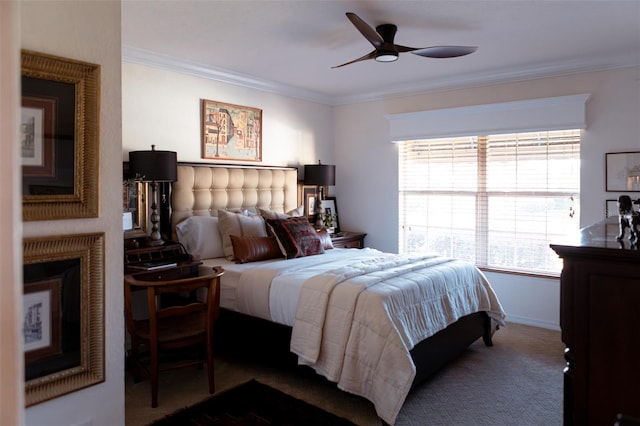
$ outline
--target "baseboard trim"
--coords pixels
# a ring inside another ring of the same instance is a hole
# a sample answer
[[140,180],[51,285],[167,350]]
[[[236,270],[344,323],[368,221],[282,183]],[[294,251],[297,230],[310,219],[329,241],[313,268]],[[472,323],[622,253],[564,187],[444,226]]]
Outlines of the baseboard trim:
[[556,331],[561,331],[559,324],[552,322],[535,319],[514,315],[507,314],[506,318],[507,326],[509,322],[520,324],[533,326],[541,328],[548,329]]

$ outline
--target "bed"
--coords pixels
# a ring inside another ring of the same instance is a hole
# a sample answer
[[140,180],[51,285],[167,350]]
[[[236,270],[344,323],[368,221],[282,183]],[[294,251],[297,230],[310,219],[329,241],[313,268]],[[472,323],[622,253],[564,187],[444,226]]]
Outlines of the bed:
[[238,167],[180,163],[178,167],[178,178],[171,188],[171,226],[174,238],[181,242],[194,257],[201,260],[203,269],[221,265],[226,269],[221,284],[221,314],[215,334],[228,338],[224,346],[236,345],[244,350],[260,351],[277,347],[298,363],[307,366],[345,391],[365,397],[374,404],[378,416],[388,424],[393,424],[409,391],[463,351],[479,337],[490,347],[493,332],[504,323],[504,311],[485,276],[472,264],[431,254],[403,255],[384,253],[372,248],[358,249],[333,248],[327,233],[316,233],[299,211],[297,169],[284,167]]

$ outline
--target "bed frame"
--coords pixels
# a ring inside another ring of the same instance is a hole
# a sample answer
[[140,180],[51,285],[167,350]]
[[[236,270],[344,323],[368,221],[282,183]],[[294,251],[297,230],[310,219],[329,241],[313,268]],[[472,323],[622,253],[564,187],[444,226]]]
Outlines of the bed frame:
[[[293,167],[267,167],[218,165],[191,163],[178,163],[178,180],[171,185],[171,227],[173,236],[176,224],[192,215],[216,215],[218,209],[246,209],[254,211],[259,207],[279,212],[290,211],[299,205],[297,169]],[[237,357],[245,357],[251,354],[258,354],[261,359],[279,364],[297,365],[297,358],[289,349],[292,328],[227,310],[222,309],[216,327],[216,346],[222,353]],[[466,350],[473,342],[482,337],[486,346],[492,346],[492,335],[495,328],[485,311],[463,317],[443,330],[416,345],[411,352],[417,371],[412,387],[422,382],[451,360]]]

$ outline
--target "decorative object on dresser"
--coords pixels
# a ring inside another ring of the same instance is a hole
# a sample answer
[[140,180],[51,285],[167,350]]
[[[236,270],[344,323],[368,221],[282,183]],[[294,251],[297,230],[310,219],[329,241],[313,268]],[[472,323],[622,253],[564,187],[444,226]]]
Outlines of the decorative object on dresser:
[[93,64],[31,51],[23,50],[21,54],[22,80],[22,101],[20,135],[22,171],[23,217],[26,221],[98,217],[99,107],[100,65]]
[[[129,353],[134,380],[139,381],[143,371],[149,375],[151,380],[151,407],[158,407],[158,377],[160,369],[160,351],[171,352],[175,356],[175,350],[197,346],[204,349],[199,356],[182,357],[169,365],[163,363],[163,370],[206,363],[209,394],[215,391],[213,355],[213,341],[214,325],[219,313],[220,289],[220,277],[225,271],[220,267],[215,267],[210,274],[176,278],[169,275],[159,278],[156,272],[134,275],[125,275],[125,316],[127,329],[131,338],[131,349]],[[132,291],[146,289],[149,315],[149,319],[134,319],[132,302]],[[193,293],[206,290],[206,298],[203,302],[195,298],[184,304],[163,306],[159,297],[173,296],[180,297],[185,293]],[[148,348],[150,355],[150,365],[143,364],[138,350],[143,345]]]
[[629,228],[629,241],[632,248],[635,248],[637,242],[640,223],[640,213],[634,207],[634,205],[640,205],[640,199],[633,201],[631,199],[628,195],[620,195],[618,200],[619,233],[616,237],[619,241],[623,239],[627,228]]
[[334,248],[357,248],[359,249],[364,248],[364,239],[367,234],[355,232],[345,231],[333,234],[331,238]]
[[[164,244],[158,226],[159,219],[157,189],[158,182],[174,182],[177,178],[177,156],[176,152],[155,150],[155,144],[150,151],[133,151],[129,152],[129,173],[134,176],[139,177],[142,181],[150,182],[152,193],[152,210],[150,218],[152,224],[149,245],[160,245]],[[163,204],[168,201],[163,199]]]
[[314,215],[315,226],[318,230],[323,227],[323,221],[322,212],[323,214],[322,202],[324,198],[324,187],[335,185],[335,165],[323,165],[320,160],[317,165],[304,165],[304,185],[315,185],[317,189],[315,198]]
[[202,99],[202,106],[203,117],[202,122],[202,157],[206,159],[236,160],[247,161],[262,161],[262,113],[261,109]]
[[640,351],[640,278],[639,269],[640,251],[636,249],[621,249],[625,242],[615,241],[618,233],[618,218],[612,217],[582,229],[576,240],[563,244],[552,244],[551,248],[564,260],[564,266],[560,281],[560,321],[567,365],[564,371],[564,425],[594,425],[615,424],[618,414],[633,417],[640,417],[640,399],[637,394],[640,381],[640,365],[638,358]]

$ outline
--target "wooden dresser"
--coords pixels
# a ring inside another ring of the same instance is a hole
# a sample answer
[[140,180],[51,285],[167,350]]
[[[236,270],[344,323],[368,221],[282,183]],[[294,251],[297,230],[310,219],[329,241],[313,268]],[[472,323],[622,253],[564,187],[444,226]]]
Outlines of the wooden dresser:
[[562,244],[552,244],[551,248],[564,260],[561,280],[560,309],[560,321],[567,365],[564,374],[564,425],[614,425],[618,414],[640,418],[640,250],[629,247],[628,230],[623,241],[619,242],[615,238],[618,232],[617,216],[582,229],[575,241]]

